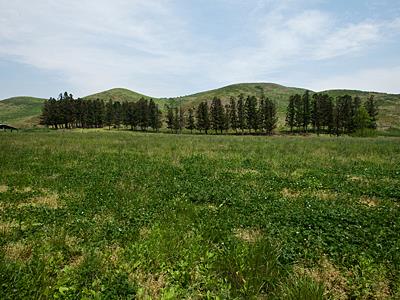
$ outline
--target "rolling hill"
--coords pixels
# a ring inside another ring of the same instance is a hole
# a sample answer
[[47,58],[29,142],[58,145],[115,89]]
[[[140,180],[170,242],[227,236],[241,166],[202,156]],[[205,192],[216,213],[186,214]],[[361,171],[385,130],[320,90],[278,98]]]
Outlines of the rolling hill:
[[0,101],[0,123],[6,123],[18,127],[22,128],[29,127],[33,127],[39,123],[39,119],[41,112],[44,99],[40,98],[28,97],[14,97]]
[[101,99],[105,101],[111,100],[115,101],[117,100],[122,102],[126,101],[130,102],[139,100],[141,98],[150,99],[151,97],[132,91],[128,89],[122,88],[115,88],[109,90],[98,93],[84,97],[84,99],[93,100],[97,99]]
[[[271,83],[242,83],[185,96],[173,98],[153,98],[162,108],[169,102],[180,104],[185,108],[197,106],[201,101],[210,100],[216,96],[221,98],[223,102],[227,102],[231,96],[236,96],[242,93],[245,95],[254,95],[259,96],[263,93],[270,98],[276,101],[278,108],[278,113],[282,123],[283,122],[289,96],[298,93],[303,94],[305,89],[301,88],[289,87]],[[0,101],[0,122],[4,122],[19,127],[31,127],[38,124],[42,103],[44,99],[28,97],[16,97]],[[329,90],[324,92],[334,97],[345,94],[349,94],[353,96],[359,96],[364,100],[371,95],[374,95],[380,107],[379,128],[386,129],[391,127],[396,128],[400,128],[400,95],[352,90]],[[141,98],[149,99],[150,97],[127,89],[119,88],[113,89],[87,96],[83,99],[101,99],[105,101],[111,100],[128,101],[136,101]]]
[[202,101],[209,100],[215,97],[219,97],[224,102],[228,102],[231,96],[238,96],[239,94],[259,96],[263,94],[276,101],[278,105],[278,110],[284,112],[286,108],[288,101],[289,96],[297,93],[301,94],[304,93],[305,89],[299,88],[286,87],[281,85],[270,83],[243,83],[231,85],[217,89],[203,92],[181,97],[175,98],[179,101],[181,101],[184,106],[195,106]]

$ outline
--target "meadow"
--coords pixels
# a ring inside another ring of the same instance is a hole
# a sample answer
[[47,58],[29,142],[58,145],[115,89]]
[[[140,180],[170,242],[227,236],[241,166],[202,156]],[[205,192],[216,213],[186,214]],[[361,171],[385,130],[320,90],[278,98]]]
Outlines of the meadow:
[[0,299],[7,299],[184,299],[385,299],[400,298],[400,137],[359,138],[355,137],[229,136],[181,135],[116,131],[77,130],[73,131],[43,131],[0,132]]

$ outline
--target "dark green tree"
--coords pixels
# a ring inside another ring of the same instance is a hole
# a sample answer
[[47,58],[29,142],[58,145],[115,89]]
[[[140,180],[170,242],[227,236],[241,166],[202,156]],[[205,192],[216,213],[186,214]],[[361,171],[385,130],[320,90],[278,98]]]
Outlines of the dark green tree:
[[149,116],[149,126],[155,131],[159,131],[159,128],[160,130],[162,124],[161,119],[162,114],[158,107],[158,106],[154,101],[153,99],[150,99],[148,106]]
[[263,113],[263,120],[262,124],[266,131],[268,135],[272,134],[273,130],[276,128],[278,119],[277,116],[277,112],[276,103],[268,98],[265,98],[263,102],[264,109],[262,109]]
[[210,128],[209,110],[207,102],[201,102],[198,106],[196,113],[197,129],[201,132],[203,129],[207,135]]
[[238,124],[238,117],[237,110],[236,99],[233,97],[230,98],[229,111],[229,115],[230,127],[236,132],[237,132]]
[[290,130],[293,134],[293,126],[294,128],[296,124],[295,121],[295,95],[291,95],[289,98],[289,102],[286,113],[286,124],[290,129]]
[[370,117],[370,126],[368,126],[372,129],[376,129],[377,127],[377,121],[378,111],[378,107],[374,98],[374,95],[371,95],[367,100],[364,105]]
[[180,129],[180,124],[179,111],[178,107],[175,107],[174,110],[173,125],[173,129],[177,134]]
[[[122,109],[121,104],[119,101],[115,101],[114,103],[113,101],[113,123],[116,128],[119,129],[121,124],[122,118]],[[94,122],[94,121],[92,117],[90,122],[93,126]]]
[[195,124],[194,113],[193,108],[190,108],[188,111],[188,116],[186,124],[187,124],[186,127],[189,131],[190,129],[190,131],[192,135],[194,128],[195,130]]
[[302,121],[303,131],[306,132],[308,131],[308,125],[310,124],[311,114],[311,110],[310,95],[308,89],[304,94],[302,98],[303,108],[303,113],[302,115],[303,119]]
[[250,133],[253,128],[255,132],[258,128],[258,118],[257,113],[258,115],[257,106],[257,98],[254,96],[248,96],[246,99],[245,105],[245,109],[247,129],[248,129]]
[[172,131],[174,128],[174,114],[173,107],[170,105],[168,105],[167,108],[167,120],[166,118],[167,128],[170,129]]
[[111,99],[107,102],[106,106],[105,111],[105,125],[109,127],[109,131],[113,124],[114,116],[114,108],[112,100]]
[[224,113],[222,103],[220,98],[214,97],[211,103],[210,112],[210,121],[211,129],[215,130],[216,134],[218,130],[222,133],[223,128],[224,130]]
[[179,130],[181,133],[184,127],[185,129],[185,113],[181,105],[179,108]]
[[243,133],[246,127],[246,118],[245,111],[244,98],[243,94],[240,94],[238,99],[237,106],[238,125],[238,127],[242,132]]

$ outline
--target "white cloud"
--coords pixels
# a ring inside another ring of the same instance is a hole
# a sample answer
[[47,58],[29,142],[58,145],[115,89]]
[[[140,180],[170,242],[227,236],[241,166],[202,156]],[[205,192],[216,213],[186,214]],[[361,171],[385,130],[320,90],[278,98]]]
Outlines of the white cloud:
[[[117,86],[123,86],[155,96],[169,96],[182,94],[198,86],[206,87],[242,81],[259,81],[269,77],[283,68],[290,66],[294,69],[301,62],[317,63],[322,60],[329,60],[339,56],[365,52],[378,41],[387,39],[387,31],[397,35],[400,22],[396,19],[382,23],[367,21],[351,24],[342,24],[332,14],[313,9],[299,9],[297,0],[274,1],[257,1],[256,9],[243,12],[240,21],[247,29],[252,43],[247,44],[238,39],[235,44],[227,45],[226,41],[217,42],[204,36],[200,37],[190,31],[190,16],[181,16],[174,8],[175,1],[163,0],[144,1],[140,0],[84,0],[62,1],[40,0],[32,1],[16,0],[12,1],[0,0],[0,56],[31,65],[37,68],[49,70],[69,81],[76,89],[75,93],[82,95]],[[226,30],[227,40],[236,34]]]
[[117,86],[129,86],[140,90],[151,87],[145,80],[149,75],[166,72],[179,72],[183,64],[188,63],[188,58],[183,56],[178,47],[186,36],[181,22],[174,17],[167,7],[167,1],[159,0],[149,2],[140,0],[134,1],[117,0],[113,1],[36,1],[31,3],[19,0],[12,2],[0,1],[0,7],[6,7],[0,17],[0,56],[6,56],[18,61],[32,65],[38,68],[56,71],[64,75],[80,91],[85,92]]
[[361,23],[359,24],[352,24],[335,32],[331,32],[329,36],[322,41],[316,49],[314,54],[317,59],[328,59],[333,57],[340,56],[365,49],[372,44],[380,39],[380,25],[371,23]]

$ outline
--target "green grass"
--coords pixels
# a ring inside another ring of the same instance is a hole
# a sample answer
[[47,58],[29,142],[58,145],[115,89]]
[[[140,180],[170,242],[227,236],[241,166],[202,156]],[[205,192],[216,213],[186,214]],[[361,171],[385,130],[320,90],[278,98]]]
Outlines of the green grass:
[[262,297],[269,299],[313,299],[350,297],[364,299],[391,297],[400,297],[400,138],[371,138],[202,136],[136,133],[125,131],[79,131],[39,131],[12,133],[0,132],[0,299],[28,298],[41,299],[113,298],[168,299],[195,298],[220,299],[248,299]]

